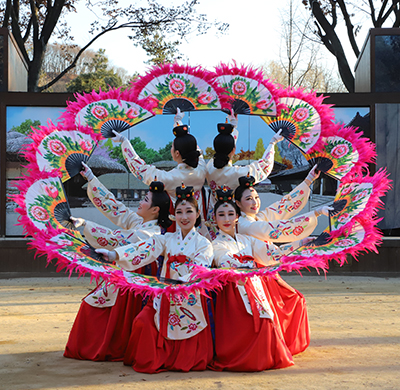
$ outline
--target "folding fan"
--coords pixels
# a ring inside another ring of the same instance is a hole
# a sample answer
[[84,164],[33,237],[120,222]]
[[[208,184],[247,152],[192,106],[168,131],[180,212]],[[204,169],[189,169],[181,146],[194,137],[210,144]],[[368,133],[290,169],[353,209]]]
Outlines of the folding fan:
[[146,75],[133,81],[132,87],[136,97],[144,100],[150,105],[156,114],[176,114],[178,107],[181,111],[202,110],[218,110],[226,107],[225,98],[223,94],[223,90],[212,78],[213,74],[199,67],[181,66],[174,64],[165,64],[154,68]]
[[26,211],[26,215],[35,228],[39,230],[46,230],[49,226],[56,229],[64,229],[75,230],[74,225],[70,219],[71,213],[61,180],[59,177],[51,177],[43,179],[39,179],[33,182],[27,190],[24,196],[24,202]]
[[221,63],[215,70],[216,75],[215,79],[221,87],[225,89],[230,109],[226,111],[229,113],[231,109],[237,114],[268,116],[275,116],[277,113],[277,104],[278,100],[276,96],[276,89],[273,84],[269,80],[265,79],[261,70],[256,70],[250,67],[237,67],[235,63],[232,67]]
[[352,143],[341,137],[337,136],[323,138],[325,144],[324,149],[320,151],[315,151],[305,155],[305,157],[311,166],[317,165],[318,170],[338,180],[340,180],[350,172],[354,166],[354,165],[359,159],[359,153],[354,147]]
[[67,108],[61,117],[60,126],[67,130],[76,128],[76,126],[88,126],[92,129],[94,133],[105,138],[110,138],[114,136],[112,130],[121,132],[141,122],[154,116],[150,106],[146,102],[135,99],[131,90],[112,89],[107,92],[98,92],[93,91],[89,94],[74,94],[77,100],[68,102]]
[[281,135],[298,147],[301,151],[306,152],[314,146],[320,137],[321,129],[321,120],[318,111],[310,104],[303,100],[290,97],[280,98],[279,100],[286,108],[282,109],[280,115],[273,117],[261,117],[275,133],[282,129]]
[[62,174],[61,180],[64,182],[79,173],[82,169],[82,162],[86,163],[97,145],[97,142],[88,134],[83,133],[79,131],[59,131],[56,129],[42,139],[36,150],[36,161],[40,170],[45,171],[50,171],[59,168]]

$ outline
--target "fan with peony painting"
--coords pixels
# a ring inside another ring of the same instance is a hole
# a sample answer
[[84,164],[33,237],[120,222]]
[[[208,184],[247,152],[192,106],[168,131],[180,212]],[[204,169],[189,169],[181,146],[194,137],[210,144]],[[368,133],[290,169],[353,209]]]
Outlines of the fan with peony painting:
[[34,141],[26,150],[25,155],[28,161],[37,164],[39,170],[49,172],[55,169],[59,169],[61,173],[61,180],[64,182],[78,174],[82,168],[82,162],[87,163],[98,143],[92,135],[81,128],[78,130],[60,130],[51,123],[49,127],[42,127],[38,130],[34,130],[31,136]]
[[213,74],[199,67],[181,66],[177,64],[165,64],[153,67],[146,75],[137,79],[132,83],[132,87],[134,94],[137,99],[142,99],[151,106],[152,110],[157,114],[176,114],[178,107],[181,111],[204,110],[219,110],[224,108],[228,108],[225,101],[224,91],[213,79]]
[[150,106],[146,102],[135,99],[131,91],[127,90],[123,91],[119,89],[111,89],[110,91],[97,93],[94,90],[91,94],[75,95],[77,101],[73,102],[69,102],[66,111],[62,116],[62,126],[66,129],[70,129],[77,126],[88,127],[96,134],[100,135],[104,138],[110,138],[114,137],[113,130],[120,132],[124,131],[154,116]]
[[232,109],[235,114],[240,114],[266,116],[276,116],[279,109],[279,102],[277,96],[276,88],[272,82],[264,78],[263,71],[244,66],[238,67],[234,62],[232,66],[225,64],[220,64],[215,70],[216,75],[215,80],[225,91],[229,106],[229,110],[223,110],[229,114]]

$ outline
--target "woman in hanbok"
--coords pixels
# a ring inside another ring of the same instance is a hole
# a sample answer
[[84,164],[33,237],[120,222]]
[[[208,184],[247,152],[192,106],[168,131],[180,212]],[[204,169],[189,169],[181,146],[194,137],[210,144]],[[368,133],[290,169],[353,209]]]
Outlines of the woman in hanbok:
[[[243,282],[229,282],[216,295],[214,319],[215,323],[215,353],[213,361],[209,367],[214,370],[245,371],[259,371],[275,368],[283,368],[293,364],[292,355],[285,342],[277,315],[268,290],[262,278],[254,275]],[[279,257],[286,251],[294,250],[292,245],[281,249],[270,243],[265,243],[252,237],[236,234],[236,226],[240,213],[232,199],[232,189],[217,190],[217,202],[214,209],[215,219],[220,232],[212,243],[214,252],[214,266],[228,268],[256,268],[256,263],[264,265],[274,265]]]
[[[131,172],[144,183],[148,184],[155,176],[164,183],[165,188],[174,203],[175,201],[175,190],[176,186],[183,182],[188,186],[193,186],[195,197],[198,202],[202,217],[204,219],[205,206],[203,203],[202,189],[205,181],[206,173],[206,165],[202,156],[198,148],[196,139],[193,135],[189,134],[189,129],[187,125],[182,125],[182,120],[184,115],[178,108],[178,113],[174,116],[175,126],[172,131],[175,137],[172,144],[171,155],[173,160],[178,163],[177,167],[169,171],[165,171],[157,168],[153,165],[146,163],[136,152],[128,139],[114,131],[115,136],[114,140],[121,143],[121,147],[123,155]],[[208,234],[205,226],[202,223],[200,229],[203,235]]]
[[[124,358],[124,364],[132,366],[135,371],[147,373],[152,373],[169,370],[176,371],[205,370],[212,358],[213,352],[213,345],[205,297],[198,291],[191,294],[187,297],[159,295],[149,302],[133,322],[131,337]],[[112,251],[97,249],[110,261],[114,261],[127,271],[135,271],[139,268],[156,260],[161,255],[165,256],[161,274],[161,278],[172,279],[184,282],[189,280],[194,264],[210,268],[213,257],[212,244],[195,230],[196,225],[200,223],[200,213],[192,187],[178,187],[176,191],[175,216],[178,228],[176,232],[154,237],[146,241],[117,248]]]
[[[207,182],[211,190],[208,202],[208,217],[209,225],[213,225],[213,212],[216,196],[216,190],[223,188],[236,189],[239,177],[249,174],[255,178],[255,183],[259,183],[267,178],[273,169],[275,152],[274,146],[283,139],[279,132],[273,136],[261,159],[257,160],[246,166],[233,166],[232,159],[236,152],[236,141],[238,136],[237,125],[238,122],[237,117],[232,114],[228,116],[229,123],[221,123],[217,125],[219,134],[214,139],[213,143],[215,154],[213,158],[207,164]],[[215,224],[210,233],[211,237],[215,239]]]
[[[122,361],[130,335],[133,320],[142,308],[142,298],[129,292],[122,293],[113,286],[106,286],[102,284],[84,298],[72,327],[64,353],[65,357],[88,360],[101,361]],[[161,234],[161,230],[167,229],[170,225],[169,212],[170,198],[164,190],[163,182],[155,181],[150,184],[149,191],[140,203],[136,213],[126,208],[120,201],[113,217],[123,226],[133,230],[126,243],[136,242]],[[89,185],[94,193],[98,195],[104,205],[116,206],[117,203],[114,198],[96,178],[91,177],[90,172],[86,171],[85,175],[89,180]],[[89,230],[86,238],[97,247],[107,247],[92,238],[100,228],[96,224],[80,219],[74,218],[76,224],[85,224],[85,230],[91,225],[94,233]],[[118,234],[108,229],[110,233],[99,231],[106,245],[110,237],[119,239]],[[124,237],[115,242],[117,246],[126,242]],[[136,272],[144,273],[144,267]],[[156,266],[152,273],[156,274]]]
[[[257,192],[253,187],[255,180],[250,176],[240,177],[239,186],[235,191],[235,201],[241,212],[238,222],[238,232],[258,239],[265,243],[274,242],[285,243],[307,238],[313,231],[317,225],[317,218],[321,215],[328,215],[330,207],[324,206],[300,216],[295,216],[306,204],[309,194],[309,186],[316,177],[315,168],[313,168],[303,183],[296,187],[290,194],[285,196],[279,201],[260,212],[260,200]],[[285,282],[277,273],[274,278],[270,277],[264,277],[264,281],[267,285],[280,322],[284,337],[289,349],[293,355],[304,351],[309,344],[309,329],[306,303],[303,295]]]

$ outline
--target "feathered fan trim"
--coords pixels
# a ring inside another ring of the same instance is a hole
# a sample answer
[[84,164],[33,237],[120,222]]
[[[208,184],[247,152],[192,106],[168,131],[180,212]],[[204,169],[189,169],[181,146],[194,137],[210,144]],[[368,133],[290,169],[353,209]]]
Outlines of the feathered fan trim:
[[[222,288],[222,283],[216,279],[204,278],[202,279],[192,278],[192,281],[185,284],[172,284],[162,288],[148,285],[144,283],[137,284],[133,283],[129,283],[125,276],[123,271],[118,270],[113,272],[110,281],[115,286],[124,290],[130,290],[136,295],[140,295],[144,297],[154,297],[160,294],[164,294],[168,297],[181,295],[187,297],[192,293],[198,291],[206,295],[205,290],[217,290]],[[144,275],[136,274],[140,277]]]
[[[123,90],[120,86],[119,88],[113,88],[106,92],[101,91],[97,92],[93,90],[91,93],[85,93],[81,94],[75,93],[74,96],[77,101],[68,101],[66,111],[61,116],[60,127],[64,130],[75,130],[77,126],[75,122],[76,115],[87,105],[93,103],[103,100],[114,99],[120,103],[122,100],[134,103],[140,106],[153,114],[151,105],[142,100],[138,100],[134,95],[135,95],[132,89]],[[102,139],[101,134],[99,139]]]
[[103,279],[107,282],[111,279],[111,268],[104,267],[104,271],[87,270],[87,268],[76,262],[77,258],[72,262],[63,257],[57,250],[58,249],[63,247],[64,245],[51,241],[51,238],[59,234],[64,232],[50,227],[46,232],[38,232],[33,240],[28,243],[28,248],[36,251],[35,258],[38,256],[42,256],[47,258],[47,266],[51,263],[56,266],[56,272],[60,272],[64,270],[71,277],[72,273],[78,273],[79,277],[83,276],[90,272],[90,283],[94,280],[98,283]]
[[270,91],[276,106],[276,115],[279,116],[281,111],[285,106],[281,104],[278,98],[278,89],[276,86],[269,78],[265,78],[264,72],[260,69],[255,68],[249,65],[250,66],[241,65],[239,67],[234,59],[232,65],[221,63],[215,67],[215,71],[216,77],[227,75],[237,75],[249,78],[254,80],[266,87]]
[[321,125],[321,133],[319,139],[311,149],[306,152],[310,153],[321,150],[323,147],[323,143],[322,138],[328,133],[330,128],[334,125],[334,120],[335,116],[334,114],[333,105],[324,104],[323,100],[327,97],[322,95],[317,96],[316,91],[306,92],[304,88],[299,88],[290,87],[286,88],[277,90],[278,97],[283,99],[286,98],[294,98],[302,100],[314,107],[318,113],[320,117]]

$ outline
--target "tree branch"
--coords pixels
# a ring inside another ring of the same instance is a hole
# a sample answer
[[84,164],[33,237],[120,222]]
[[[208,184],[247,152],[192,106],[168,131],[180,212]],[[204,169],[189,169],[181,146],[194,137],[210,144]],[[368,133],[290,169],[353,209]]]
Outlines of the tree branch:
[[344,1],[342,0],[337,0],[343,16],[344,18],[347,30],[347,34],[352,48],[355,55],[356,55],[357,59],[360,53],[358,46],[355,39],[354,32],[354,27],[352,23],[351,24],[350,16],[348,12]]

